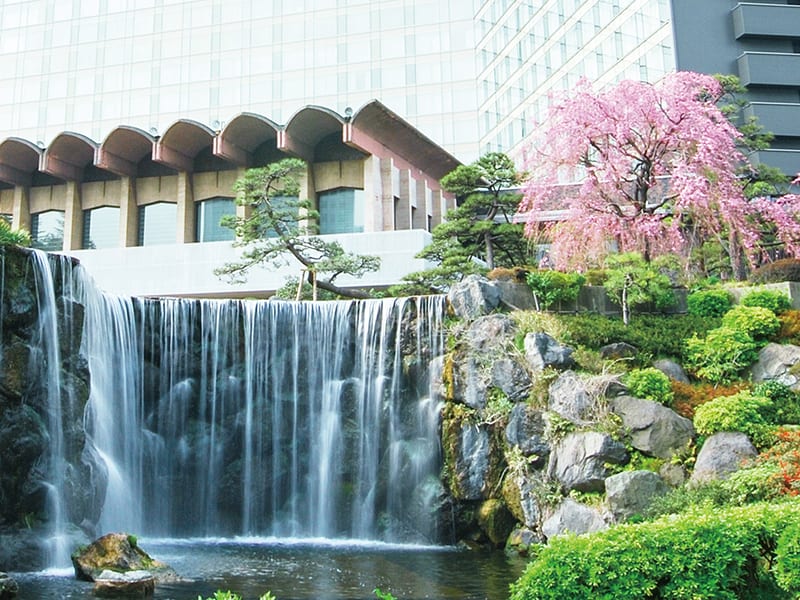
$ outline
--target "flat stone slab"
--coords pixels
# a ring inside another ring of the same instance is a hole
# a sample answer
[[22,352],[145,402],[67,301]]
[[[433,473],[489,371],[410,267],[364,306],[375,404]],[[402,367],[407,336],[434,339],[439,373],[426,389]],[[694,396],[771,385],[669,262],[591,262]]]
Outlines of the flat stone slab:
[[103,570],[95,580],[93,591],[94,596],[109,598],[145,598],[150,597],[154,594],[155,578],[153,574],[148,571],[131,571],[123,573],[107,570]]

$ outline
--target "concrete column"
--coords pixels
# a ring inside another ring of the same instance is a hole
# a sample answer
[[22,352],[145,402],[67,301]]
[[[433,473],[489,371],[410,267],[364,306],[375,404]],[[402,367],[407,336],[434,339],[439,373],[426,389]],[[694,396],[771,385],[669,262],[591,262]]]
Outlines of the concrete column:
[[364,212],[364,232],[374,232],[383,230],[383,188],[381,180],[381,168],[380,159],[374,155],[365,159],[363,163],[364,197],[365,201]]
[[395,216],[395,195],[399,196],[399,190],[394,190],[393,166],[393,162],[391,158],[381,158],[380,163],[381,199],[382,230],[389,231],[396,229]]
[[195,211],[192,181],[192,174],[184,171],[179,171],[177,178],[177,212],[176,243],[189,243],[195,241]]
[[30,204],[29,205],[30,190],[29,186],[17,185],[14,188],[12,215],[12,224],[15,229],[23,229],[30,232],[31,223]]
[[399,173],[399,193],[397,202],[395,202],[394,212],[395,230],[407,230],[412,228],[411,223],[412,195],[415,197],[415,189],[411,184],[410,172],[406,169],[401,169]]
[[[252,208],[248,206],[244,205],[239,205],[237,204],[235,208],[236,212],[236,216],[239,218],[248,218],[252,212]],[[236,170],[236,175],[237,181],[244,176],[247,169],[244,167],[238,167]]]
[[431,191],[432,203],[432,227],[435,227],[441,223],[443,219],[443,198],[441,189],[436,189]]
[[63,249],[66,251],[71,250],[81,249],[82,243],[82,231],[83,219],[81,203],[81,186],[80,182],[74,181],[67,181],[65,186],[66,190],[65,200],[64,229]]
[[131,247],[138,245],[138,236],[139,216],[137,203],[135,178],[127,176],[122,176],[120,186],[120,198],[119,243],[120,247]]
[[[319,211],[319,207],[312,164],[306,163],[305,175],[300,178],[299,182],[299,201],[307,200],[310,202],[312,210]],[[319,224],[318,219],[304,219],[298,223],[299,227],[308,227],[313,232],[317,232]],[[307,210],[301,209],[300,214],[302,215],[307,214]]]
[[426,187],[425,181],[412,179],[411,184],[416,188],[416,205],[415,209],[412,213],[412,229],[417,229],[428,230],[428,222],[427,218],[428,214]]

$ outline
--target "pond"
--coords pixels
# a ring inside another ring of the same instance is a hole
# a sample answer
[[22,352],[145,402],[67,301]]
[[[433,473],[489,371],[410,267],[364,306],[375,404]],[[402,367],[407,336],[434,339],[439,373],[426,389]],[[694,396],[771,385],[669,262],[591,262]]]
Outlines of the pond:
[[[183,540],[139,539],[140,546],[152,556],[171,565],[186,580],[156,586],[154,599],[191,600],[209,597],[218,589],[236,591],[246,600],[255,599],[268,590],[279,600],[375,600],[373,589],[377,587],[401,600],[503,600],[508,597],[508,585],[520,575],[525,563],[523,559],[505,556],[502,552],[469,551],[443,547],[394,545],[364,542],[332,542],[327,540],[237,539],[230,540]],[[36,573],[12,574],[19,584],[21,600],[47,598],[73,599],[92,598],[92,584],[76,581],[70,569]]]

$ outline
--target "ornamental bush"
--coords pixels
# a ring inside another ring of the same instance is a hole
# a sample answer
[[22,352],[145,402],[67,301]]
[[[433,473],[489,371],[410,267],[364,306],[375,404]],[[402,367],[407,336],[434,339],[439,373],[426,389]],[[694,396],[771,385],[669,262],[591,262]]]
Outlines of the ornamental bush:
[[791,301],[788,295],[782,292],[775,290],[760,290],[748,294],[742,297],[740,301],[740,305],[751,307],[760,307],[768,309],[776,315],[780,314],[792,308]]
[[700,378],[714,384],[726,384],[736,379],[741,371],[757,359],[759,346],[748,333],[735,328],[727,327],[721,327],[708,332],[705,338],[692,337],[685,341],[687,367],[692,370]]
[[732,296],[728,291],[719,289],[713,289],[694,292],[687,296],[687,312],[691,315],[703,317],[720,317],[726,313],[732,306]]
[[722,319],[722,326],[738,330],[749,334],[755,341],[764,342],[769,338],[777,334],[780,329],[780,322],[774,313],[769,309],[757,306],[749,306],[737,305],[727,312]]
[[637,398],[646,399],[666,405],[671,405],[674,397],[669,377],[661,371],[652,367],[641,369],[634,369],[625,376],[624,382],[631,394]]
[[779,315],[779,320],[781,323],[781,329],[779,335],[781,342],[796,345],[800,345],[800,310],[789,310]]
[[766,413],[764,413],[766,419],[770,422],[777,425],[790,424],[796,425],[800,424],[800,394],[787,385],[774,380],[770,380],[759,383],[753,389],[753,395],[769,398],[772,402],[772,408]]
[[764,397],[755,396],[749,392],[742,392],[729,396],[721,397],[710,401],[695,410],[694,423],[697,433],[703,436],[708,436],[720,432],[742,432],[746,434],[757,448],[767,448],[774,440],[771,424],[766,420],[764,414],[772,409],[772,401]]
[[552,270],[539,270],[527,273],[526,280],[541,308],[546,309],[558,302],[571,302],[576,299],[585,279],[580,273],[568,273]]
[[681,515],[638,524],[625,524],[591,535],[555,537],[539,551],[518,581],[511,585],[511,600],[587,600],[591,599],[638,600],[645,598],[708,600],[735,600],[739,598],[791,599],[800,578],[797,574],[798,546],[793,534],[784,534],[800,524],[800,505],[793,501],[777,504],[758,504],[724,509],[700,507]]

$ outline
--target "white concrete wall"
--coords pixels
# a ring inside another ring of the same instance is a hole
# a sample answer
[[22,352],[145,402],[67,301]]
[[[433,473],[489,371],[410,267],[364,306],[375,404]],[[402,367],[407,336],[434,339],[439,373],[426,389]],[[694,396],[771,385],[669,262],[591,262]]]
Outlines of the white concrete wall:
[[[111,293],[126,296],[259,297],[267,296],[283,285],[287,277],[300,275],[299,263],[290,257],[291,265],[278,269],[269,266],[252,268],[245,284],[232,285],[214,275],[213,270],[237,259],[241,250],[233,247],[230,242],[211,242],[90,250],[72,250],[68,254],[80,260],[101,289]],[[334,281],[340,286],[383,287],[397,283],[405,274],[431,267],[430,263],[413,257],[432,240],[430,234],[420,229],[371,233],[319,236],[326,240],[335,240],[341,243],[345,250],[361,254],[378,255],[381,259],[381,269],[358,279],[341,276]]]

